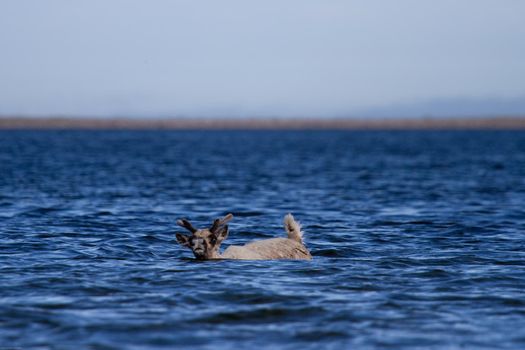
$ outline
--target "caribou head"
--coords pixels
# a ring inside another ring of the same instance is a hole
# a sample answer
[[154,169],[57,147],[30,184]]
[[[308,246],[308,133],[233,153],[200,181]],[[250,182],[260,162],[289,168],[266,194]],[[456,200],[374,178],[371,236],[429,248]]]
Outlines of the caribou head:
[[177,220],[177,224],[191,232],[191,235],[185,235],[180,233],[176,233],[177,242],[183,246],[190,248],[197,259],[201,260],[216,259],[220,258],[219,248],[221,244],[228,236],[228,228],[227,223],[233,218],[233,214],[227,214],[224,218],[214,220],[214,221],[210,228],[196,229],[188,220],[184,219]]

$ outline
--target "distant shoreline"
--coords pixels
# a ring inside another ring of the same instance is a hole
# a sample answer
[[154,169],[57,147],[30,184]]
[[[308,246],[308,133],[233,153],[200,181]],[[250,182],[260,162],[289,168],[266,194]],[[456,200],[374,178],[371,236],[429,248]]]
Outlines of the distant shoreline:
[[152,119],[140,118],[93,118],[81,117],[77,118],[57,117],[0,117],[0,130],[48,129],[109,130],[258,130],[262,129],[267,130],[441,130],[525,130],[525,116],[518,117],[514,116],[510,117],[503,116],[501,117],[419,118],[364,119],[354,118],[255,118],[251,119],[219,118],[215,119],[195,118]]

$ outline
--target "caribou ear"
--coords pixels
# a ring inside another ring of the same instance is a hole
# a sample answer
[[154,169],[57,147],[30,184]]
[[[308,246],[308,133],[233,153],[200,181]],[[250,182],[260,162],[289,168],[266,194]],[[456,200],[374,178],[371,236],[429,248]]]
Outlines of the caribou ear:
[[176,237],[177,241],[180,245],[188,247],[190,243],[190,237],[187,236],[179,233],[176,233]]
[[216,237],[218,242],[221,242],[225,240],[228,236],[228,232],[229,230],[227,225],[221,227],[217,230],[218,231],[214,233]]

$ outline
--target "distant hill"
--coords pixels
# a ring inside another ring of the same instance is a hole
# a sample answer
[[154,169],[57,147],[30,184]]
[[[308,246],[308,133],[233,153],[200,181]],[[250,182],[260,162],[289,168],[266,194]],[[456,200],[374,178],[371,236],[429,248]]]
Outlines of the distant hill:
[[356,112],[354,116],[361,117],[386,118],[407,118],[430,117],[482,117],[505,116],[525,116],[525,96],[512,98],[456,98],[436,99],[420,102],[400,104],[396,104],[388,106],[361,110]]

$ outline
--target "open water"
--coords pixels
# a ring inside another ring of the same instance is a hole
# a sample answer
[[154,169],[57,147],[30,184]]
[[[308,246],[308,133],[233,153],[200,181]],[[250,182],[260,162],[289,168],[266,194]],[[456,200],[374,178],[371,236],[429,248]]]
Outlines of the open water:
[[[0,136],[0,348],[43,349],[505,349],[525,349],[525,132],[345,131],[1,131]],[[209,225],[212,219],[230,212],[235,215],[225,246],[284,235],[281,218],[290,211],[304,224],[306,243],[315,258],[311,261],[195,261],[189,251],[175,244],[176,218],[186,217],[198,227]]]

